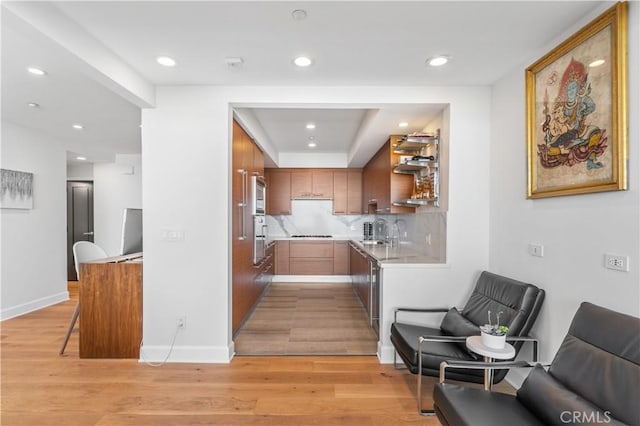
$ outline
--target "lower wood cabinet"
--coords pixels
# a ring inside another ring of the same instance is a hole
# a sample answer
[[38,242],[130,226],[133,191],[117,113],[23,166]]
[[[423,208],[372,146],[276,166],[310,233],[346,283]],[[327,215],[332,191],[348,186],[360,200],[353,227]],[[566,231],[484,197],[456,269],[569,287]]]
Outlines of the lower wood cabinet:
[[347,275],[350,273],[349,262],[349,241],[334,241],[333,275]]
[[276,260],[275,263],[275,275],[290,275],[289,259],[290,247],[288,240],[279,240],[276,242],[275,251]]
[[333,275],[333,258],[328,259],[324,258],[290,258],[290,275]]
[[349,250],[348,241],[314,241],[304,240],[300,241],[284,240],[278,240],[276,246],[276,252],[275,271],[276,275],[349,275]]

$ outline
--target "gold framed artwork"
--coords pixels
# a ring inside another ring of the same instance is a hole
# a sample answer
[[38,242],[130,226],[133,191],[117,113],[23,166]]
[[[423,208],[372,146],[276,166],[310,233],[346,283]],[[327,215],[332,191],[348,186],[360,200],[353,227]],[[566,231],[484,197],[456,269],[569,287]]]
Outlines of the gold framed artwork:
[[527,147],[528,165],[528,189],[527,198],[538,198],[627,189],[627,175],[626,171],[628,134],[627,85],[627,3],[619,2],[529,67],[526,72]]

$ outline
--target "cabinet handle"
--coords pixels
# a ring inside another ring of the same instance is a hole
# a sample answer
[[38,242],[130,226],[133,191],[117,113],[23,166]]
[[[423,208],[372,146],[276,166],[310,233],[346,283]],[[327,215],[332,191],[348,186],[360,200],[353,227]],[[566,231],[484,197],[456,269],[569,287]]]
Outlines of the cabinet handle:
[[241,207],[241,213],[240,211],[241,221],[241,235],[237,238],[240,240],[246,240],[247,236],[246,231],[246,218],[247,196],[247,171],[243,169],[238,169],[237,172],[241,175],[242,181],[242,202],[238,203],[238,207]]
[[342,211],[334,210],[334,214],[345,214],[345,211]]

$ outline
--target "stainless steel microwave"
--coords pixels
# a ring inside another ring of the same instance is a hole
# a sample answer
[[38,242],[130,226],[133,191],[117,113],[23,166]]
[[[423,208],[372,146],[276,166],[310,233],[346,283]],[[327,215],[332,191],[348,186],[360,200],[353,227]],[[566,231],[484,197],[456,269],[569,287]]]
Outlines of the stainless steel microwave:
[[253,215],[265,215],[266,207],[266,186],[265,182],[263,178],[259,176],[251,176],[251,192],[252,196],[251,213]]

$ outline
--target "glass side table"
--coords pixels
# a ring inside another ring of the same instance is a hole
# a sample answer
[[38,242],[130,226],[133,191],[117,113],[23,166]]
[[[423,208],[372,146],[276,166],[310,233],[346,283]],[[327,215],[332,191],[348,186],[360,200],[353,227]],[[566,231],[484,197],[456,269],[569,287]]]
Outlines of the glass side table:
[[[492,362],[496,359],[503,360],[512,359],[515,355],[515,349],[510,343],[505,343],[504,348],[500,349],[489,347],[481,343],[481,336],[471,336],[466,338],[466,345],[468,349],[484,357],[484,362],[488,363]],[[493,369],[484,369],[484,390],[490,391],[492,387],[493,375]]]

